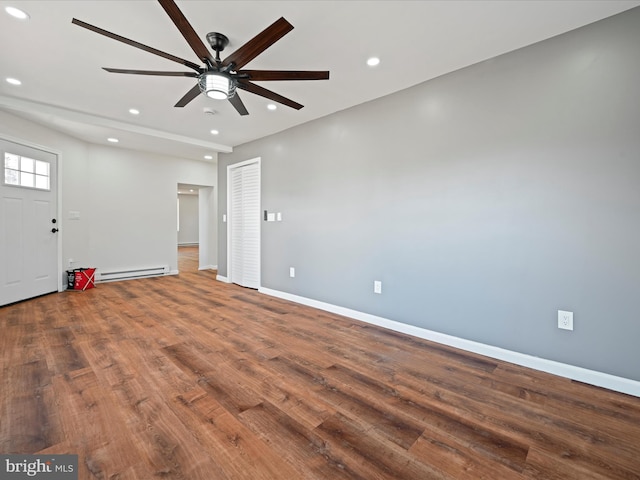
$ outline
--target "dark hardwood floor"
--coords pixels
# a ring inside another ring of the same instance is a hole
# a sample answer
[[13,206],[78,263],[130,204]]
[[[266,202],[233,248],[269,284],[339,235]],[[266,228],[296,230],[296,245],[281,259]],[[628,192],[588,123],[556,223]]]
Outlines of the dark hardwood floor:
[[0,398],[0,453],[78,453],[80,479],[186,479],[190,480],[259,479],[472,479],[577,479],[581,480],[640,479],[640,399],[446,347],[216,281],[214,271],[197,271],[197,248],[181,249],[180,275],[102,284],[86,292],[63,292],[0,308],[1,393]]

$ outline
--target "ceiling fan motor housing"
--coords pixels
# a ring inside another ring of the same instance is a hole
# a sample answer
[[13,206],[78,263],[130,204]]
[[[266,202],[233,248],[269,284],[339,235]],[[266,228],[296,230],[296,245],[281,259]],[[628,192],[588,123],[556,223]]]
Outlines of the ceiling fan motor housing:
[[218,53],[224,50],[229,43],[229,39],[224,35],[220,33],[216,32],[211,32],[206,35],[207,41],[210,45],[212,49]]

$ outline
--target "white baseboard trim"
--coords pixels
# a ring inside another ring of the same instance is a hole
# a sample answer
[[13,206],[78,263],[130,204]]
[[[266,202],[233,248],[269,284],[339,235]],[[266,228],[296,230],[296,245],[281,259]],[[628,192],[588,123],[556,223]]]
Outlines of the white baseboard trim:
[[592,385],[635,396],[640,398],[640,382],[633,380],[533,356],[433,331],[346,308],[272,289],[261,287],[258,292],[358,320],[392,330],[493,358],[578,381]]
[[217,270],[218,266],[216,265],[205,265],[207,266],[202,266],[197,269],[199,270]]
[[216,280],[226,283],[231,283],[231,281],[226,277],[221,275],[217,275],[216,278]]

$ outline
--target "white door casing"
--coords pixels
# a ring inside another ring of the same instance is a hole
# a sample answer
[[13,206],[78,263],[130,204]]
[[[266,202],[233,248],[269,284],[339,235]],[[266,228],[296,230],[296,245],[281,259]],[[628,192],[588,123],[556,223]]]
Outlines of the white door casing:
[[[60,228],[57,215],[57,155],[43,150],[0,138],[0,165],[2,165],[2,176],[0,180],[0,306],[59,290],[58,253],[59,234],[51,230]],[[48,163],[49,167],[49,189],[45,190],[9,185],[5,183],[5,152]]]
[[228,209],[229,215],[227,229],[228,235],[227,254],[228,278],[230,282],[257,290],[260,286],[260,160],[257,158],[229,166],[227,171],[228,201]]

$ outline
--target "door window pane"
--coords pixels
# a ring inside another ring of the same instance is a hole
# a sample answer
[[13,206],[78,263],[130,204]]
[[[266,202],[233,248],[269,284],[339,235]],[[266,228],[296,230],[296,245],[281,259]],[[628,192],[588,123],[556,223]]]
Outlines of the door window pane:
[[32,159],[24,157],[21,157],[21,171],[25,172],[34,173],[35,169],[35,161]]
[[31,173],[21,172],[20,179],[20,185],[26,187],[34,187],[35,183],[34,179],[35,175]]
[[49,190],[49,177],[47,177],[40,175],[36,175],[35,178],[35,188],[45,190]]
[[35,163],[35,173],[39,175],[42,175],[48,177],[49,175],[49,163],[47,162],[36,160]]
[[4,158],[4,184],[44,190],[50,190],[50,163],[45,161],[37,160],[9,153],[5,153]]
[[19,161],[20,157],[12,154],[6,153],[5,156],[5,168],[16,170],[19,170]]
[[9,169],[5,169],[5,183],[11,185],[19,185],[19,173],[18,171]]

